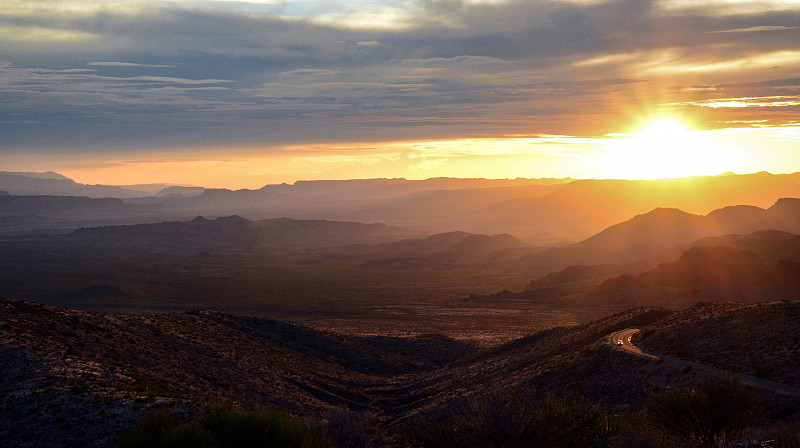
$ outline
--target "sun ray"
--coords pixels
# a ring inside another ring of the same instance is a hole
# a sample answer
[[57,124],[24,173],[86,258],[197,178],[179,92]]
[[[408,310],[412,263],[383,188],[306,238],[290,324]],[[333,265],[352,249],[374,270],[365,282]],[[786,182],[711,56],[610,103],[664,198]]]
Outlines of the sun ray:
[[669,118],[660,118],[649,122],[635,134],[623,136],[617,140],[606,163],[606,171],[614,177],[637,179],[675,178],[702,175],[711,175],[733,170],[738,166],[734,156],[723,147],[700,131],[692,130],[677,120]]

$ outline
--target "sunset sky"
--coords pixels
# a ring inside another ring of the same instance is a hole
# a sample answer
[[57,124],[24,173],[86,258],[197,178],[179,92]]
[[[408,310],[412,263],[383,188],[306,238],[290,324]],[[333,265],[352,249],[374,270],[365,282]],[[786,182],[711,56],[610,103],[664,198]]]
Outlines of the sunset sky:
[[236,188],[256,188],[266,184],[293,180],[383,177],[608,177],[647,178],[758,171],[800,172],[800,0],[586,0],[558,1],[466,0],[267,0],[235,1],[185,0],[4,0],[0,9],[0,171],[56,171],[85,183],[124,184],[166,182]]

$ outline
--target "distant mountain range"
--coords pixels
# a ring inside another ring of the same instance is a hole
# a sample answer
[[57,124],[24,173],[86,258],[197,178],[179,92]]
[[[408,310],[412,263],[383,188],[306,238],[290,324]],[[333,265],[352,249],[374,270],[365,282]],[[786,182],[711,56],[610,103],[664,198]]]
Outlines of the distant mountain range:
[[153,195],[165,188],[170,187],[172,184],[150,184],[123,186],[99,185],[90,185],[78,183],[71,179],[60,174],[50,171],[42,173],[28,172],[12,172],[0,171],[0,189],[14,195],[43,195],[66,196],[84,196],[94,198],[133,198]]
[[[33,215],[50,219],[41,227],[50,228],[60,223],[63,228],[183,220],[199,215],[210,217],[237,215],[253,220],[270,219],[281,217],[381,223],[432,233],[459,231],[483,234],[509,234],[537,246],[554,245],[583,240],[612,225],[658,208],[676,208],[692,214],[703,214],[732,205],[768,207],[781,197],[800,197],[800,173],[775,175],[764,173],[696,177],[684,179],[636,181],[624,180],[516,179],[465,179],[439,178],[423,180],[389,179],[362,179],[334,181],[299,181],[292,184],[267,185],[255,190],[212,189],[164,184],[117,186],[79,184],[56,173],[4,173],[0,174],[0,189],[31,205],[0,203],[0,216]],[[37,195],[60,196],[83,196],[96,199],[110,197],[121,199],[128,206],[123,210],[113,207],[102,213],[82,213],[80,207],[96,207],[74,203],[64,207],[36,206]]]

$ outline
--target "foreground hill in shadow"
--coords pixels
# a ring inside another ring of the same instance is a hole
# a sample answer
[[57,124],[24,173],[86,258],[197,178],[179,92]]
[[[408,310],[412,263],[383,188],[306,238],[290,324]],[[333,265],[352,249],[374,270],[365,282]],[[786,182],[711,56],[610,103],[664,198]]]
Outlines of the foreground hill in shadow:
[[[741,362],[755,356],[765,345],[771,360],[763,374],[775,381],[796,383],[794,335],[800,333],[800,306],[795,302],[754,305],[703,305],[678,313],[657,309],[634,309],[579,326],[552,329],[484,350],[440,336],[424,336],[400,338],[341,336],[262,317],[240,316],[208,311],[145,315],[95,314],[4,299],[0,303],[0,351],[3,355],[0,403],[0,435],[10,444],[21,447],[35,436],[13,429],[36,424],[38,443],[58,447],[99,441],[107,445],[142,412],[164,404],[186,409],[210,399],[278,405],[296,415],[319,419],[333,408],[370,410],[386,430],[403,432],[407,422],[434,417],[467,401],[500,390],[522,386],[539,394],[580,395],[603,402],[610,410],[641,406],[648,393],[694,382],[702,373],[685,369],[680,363],[638,357],[604,343],[611,332],[631,327],[646,327],[645,343],[653,350],[661,350],[731,369],[752,369]],[[771,395],[770,408],[786,416],[800,411],[800,401]],[[677,350],[683,340],[694,340],[683,348],[691,354]],[[743,345],[731,342],[748,338],[755,342]]]

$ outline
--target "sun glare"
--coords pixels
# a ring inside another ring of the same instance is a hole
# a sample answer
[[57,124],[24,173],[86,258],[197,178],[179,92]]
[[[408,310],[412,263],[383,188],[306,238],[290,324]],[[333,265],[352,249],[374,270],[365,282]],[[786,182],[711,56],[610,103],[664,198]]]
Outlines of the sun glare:
[[691,130],[679,122],[671,119],[658,119],[647,124],[635,134],[622,137],[617,143],[606,169],[614,176],[632,179],[676,178],[700,175],[710,175],[732,170],[736,166],[729,153],[700,131]]

